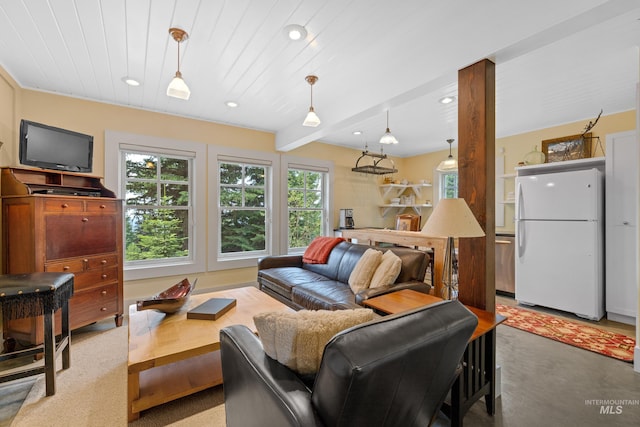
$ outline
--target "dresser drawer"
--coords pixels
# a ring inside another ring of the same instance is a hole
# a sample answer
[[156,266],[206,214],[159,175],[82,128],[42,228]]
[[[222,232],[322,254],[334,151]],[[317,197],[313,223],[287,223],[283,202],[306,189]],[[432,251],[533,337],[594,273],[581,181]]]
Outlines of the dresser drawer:
[[44,210],[47,212],[82,212],[84,209],[84,204],[82,200],[58,199],[48,199],[44,201]]
[[87,270],[83,272],[75,274],[74,283],[74,287],[76,291],[79,291],[104,285],[112,282],[116,282],[118,278],[118,268],[114,266],[115,267],[109,267],[102,269]]
[[71,258],[83,256],[93,256],[94,254],[111,253],[117,252],[117,243],[119,227],[119,219],[114,215],[100,215],[89,213],[74,214],[68,215],[45,215],[45,230],[46,258],[48,260]]
[[114,254],[110,255],[92,257],[88,258],[87,269],[97,269],[111,267],[118,267],[118,256]]
[[86,201],[86,210],[89,212],[102,212],[111,214],[118,212],[118,207],[119,201],[109,200],[100,200],[92,201]]
[[111,315],[117,314],[118,306],[117,284],[113,284],[75,293],[70,302],[70,316],[73,320],[72,328],[77,325],[85,325],[104,318]]
[[85,268],[86,259],[75,258],[77,259],[74,259],[62,261],[49,262],[45,264],[45,272],[64,272],[77,274],[83,272]]

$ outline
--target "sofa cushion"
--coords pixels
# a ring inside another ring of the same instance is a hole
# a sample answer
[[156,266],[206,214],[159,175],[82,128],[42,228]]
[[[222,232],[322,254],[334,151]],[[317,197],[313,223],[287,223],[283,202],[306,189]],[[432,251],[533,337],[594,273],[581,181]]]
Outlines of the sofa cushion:
[[395,283],[409,282],[414,280],[423,281],[430,259],[427,253],[423,251],[404,247],[394,247],[389,249],[402,259],[402,266],[401,271]]
[[280,267],[278,268],[272,268],[258,271],[258,276],[262,287],[265,287],[291,300],[293,287],[300,283],[330,281],[328,277],[297,267]]
[[338,280],[338,271],[343,257],[347,252],[354,245],[347,242],[341,242],[332,249],[326,264],[312,264],[304,263],[302,268],[324,276],[332,280]]
[[369,309],[361,309],[333,311],[322,310],[314,311],[303,310],[296,312],[266,312],[255,315],[254,320],[262,344],[267,355],[300,374],[311,374],[317,372],[326,343],[336,334],[341,331],[373,319],[373,311]]
[[369,287],[374,288],[384,286],[388,286],[394,283],[400,272],[402,265],[402,261],[393,251],[389,250],[382,257],[381,263],[378,266],[371,279]]
[[321,282],[299,283],[292,290],[291,300],[298,306],[311,310],[316,309],[335,310],[361,307],[355,301],[355,297],[348,284],[336,281],[325,281]]
[[336,280],[344,283],[348,283],[350,275],[358,262],[364,253],[372,247],[367,245],[355,244],[351,244],[345,251],[340,263],[337,274]]
[[348,280],[348,283],[351,289],[354,294],[369,287],[372,278],[377,268],[381,264],[382,254],[380,251],[370,248],[365,251],[356,264],[351,273]]

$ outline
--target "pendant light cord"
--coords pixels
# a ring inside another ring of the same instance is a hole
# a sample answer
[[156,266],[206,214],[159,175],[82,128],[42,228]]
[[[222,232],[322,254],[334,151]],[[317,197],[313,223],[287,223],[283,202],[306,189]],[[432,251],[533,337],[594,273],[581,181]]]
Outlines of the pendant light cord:
[[178,55],[178,61],[177,59],[178,67],[178,73],[180,73],[180,44],[181,44],[179,40],[178,42],[178,51],[177,49]]

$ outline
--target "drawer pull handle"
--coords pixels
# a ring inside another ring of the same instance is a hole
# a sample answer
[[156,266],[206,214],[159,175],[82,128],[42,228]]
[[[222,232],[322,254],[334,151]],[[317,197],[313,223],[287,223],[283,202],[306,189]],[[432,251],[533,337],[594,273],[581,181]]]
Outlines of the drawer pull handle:
[[70,267],[68,266],[63,266],[63,270],[66,271],[70,270]]
[[108,310],[107,309],[106,307],[105,307],[103,307],[99,310],[103,312]]
[[107,260],[103,260],[105,259],[101,260],[101,264],[103,265],[107,264]]
[[105,279],[109,276],[107,274],[103,274],[101,275],[102,279]]
[[66,208],[70,207],[69,206],[67,203],[63,203],[61,206],[63,209]]
[[100,206],[101,209],[105,209],[106,207],[106,205],[102,204]]
[[86,217],[83,217],[82,220],[82,222],[86,222],[85,223],[89,221],[90,220]]
[[102,294],[103,296],[107,294],[107,291],[106,290],[102,290],[101,292],[101,296]]

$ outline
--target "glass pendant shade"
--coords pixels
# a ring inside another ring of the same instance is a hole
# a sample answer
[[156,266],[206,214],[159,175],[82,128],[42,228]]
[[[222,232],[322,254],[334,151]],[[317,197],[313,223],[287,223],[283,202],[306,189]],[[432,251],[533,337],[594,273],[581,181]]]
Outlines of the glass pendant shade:
[[181,74],[178,70],[175,76],[170,83],[167,89],[167,95],[173,97],[185,100],[188,100],[190,96],[190,90],[182,78]]
[[381,138],[379,142],[382,144],[398,144],[398,140],[391,134],[389,128],[387,128],[385,133]]
[[458,169],[458,164],[457,160],[450,155],[449,157],[441,162],[440,163],[436,169],[436,170],[441,172],[454,171]]
[[310,107],[310,109],[303,123],[303,126],[312,127],[317,127],[321,122],[319,118],[312,107]]

